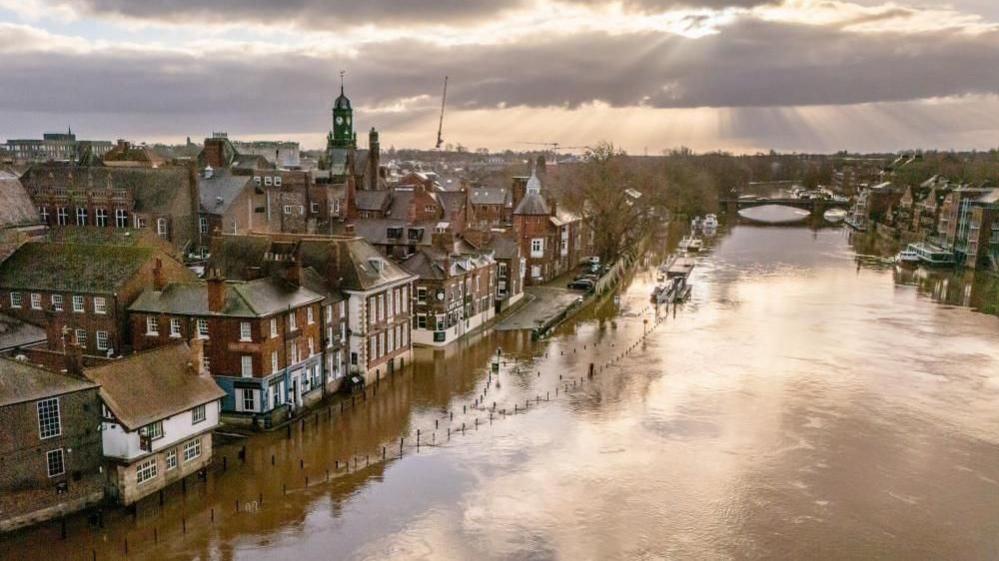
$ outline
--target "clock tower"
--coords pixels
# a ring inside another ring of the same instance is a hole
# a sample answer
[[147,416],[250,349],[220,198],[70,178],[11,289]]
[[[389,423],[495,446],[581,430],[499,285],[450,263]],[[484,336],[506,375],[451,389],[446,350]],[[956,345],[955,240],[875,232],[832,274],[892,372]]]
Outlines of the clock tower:
[[340,95],[335,99],[332,110],[332,129],[328,137],[328,147],[333,148],[339,148],[356,149],[356,135],[354,131],[352,110],[350,100],[344,95],[343,77],[344,73],[340,72],[341,84]]

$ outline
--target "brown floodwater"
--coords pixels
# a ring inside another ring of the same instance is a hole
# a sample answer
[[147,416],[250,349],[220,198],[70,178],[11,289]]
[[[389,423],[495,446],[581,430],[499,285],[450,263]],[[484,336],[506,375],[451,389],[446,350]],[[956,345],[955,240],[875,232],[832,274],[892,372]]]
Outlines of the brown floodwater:
[[[70,517],[65,541],[55,523],[5,537],[0,545],[2,559],[126,559],[152,560],[381,560],[560,559],[564,560],[999,559],[999,318],[935,301],[932,294],[889,267],[860,264],[845,230],[738,225],[718,235],[698,261],[691,301],[657,315],[648,303],[655,273],[643,267],[622,287],[619,302],[609,297],[541,343],[519,333],[486,333],[445,352],[420,351],[413,369],[385,381],[353,405],[337,401],[293,427],[223,446],[208,479],[169,490],[161,507],[156,497],[142,502],[135,514],[106,510],[102,529],[83,516]],[[497,346],[504,350],[500,374],[489,376],[489,362]],[[246,444],[245,463],[236,453]]]

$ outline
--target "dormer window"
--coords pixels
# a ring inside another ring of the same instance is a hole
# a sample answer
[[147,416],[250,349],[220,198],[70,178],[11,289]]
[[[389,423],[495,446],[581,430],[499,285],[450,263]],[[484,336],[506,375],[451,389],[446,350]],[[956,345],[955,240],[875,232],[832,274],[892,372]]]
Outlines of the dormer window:
[[384,267],[384,261],[379,258],[372,258],[368,260],[369,265],[377,272],[381,273]]

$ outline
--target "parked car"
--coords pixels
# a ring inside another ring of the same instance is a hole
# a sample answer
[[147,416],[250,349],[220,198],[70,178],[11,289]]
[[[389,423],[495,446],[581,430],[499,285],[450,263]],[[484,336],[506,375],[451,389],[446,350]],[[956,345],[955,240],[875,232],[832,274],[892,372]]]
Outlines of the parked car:
[[589,291],[594,289],[595,283],[593,280],[584,278],[585,279],[578,279],[571,282],[566,286],[570,289]]
[[599,275],[592,273],[583,273],[576,276],[573,280],[590,280],[595,282],[599,279]]

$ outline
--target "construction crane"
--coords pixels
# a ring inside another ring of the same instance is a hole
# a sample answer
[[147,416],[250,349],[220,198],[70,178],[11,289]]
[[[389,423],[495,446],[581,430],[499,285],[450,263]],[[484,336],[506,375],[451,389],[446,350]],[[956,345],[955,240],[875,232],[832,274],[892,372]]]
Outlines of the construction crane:
[[436,149],[440,149],[443,143],[442,132],[443,120],[444,116],[446,99],[447,89],[448,76],[444,76],[444,81],[442,98],[438,132],[437,134]]

